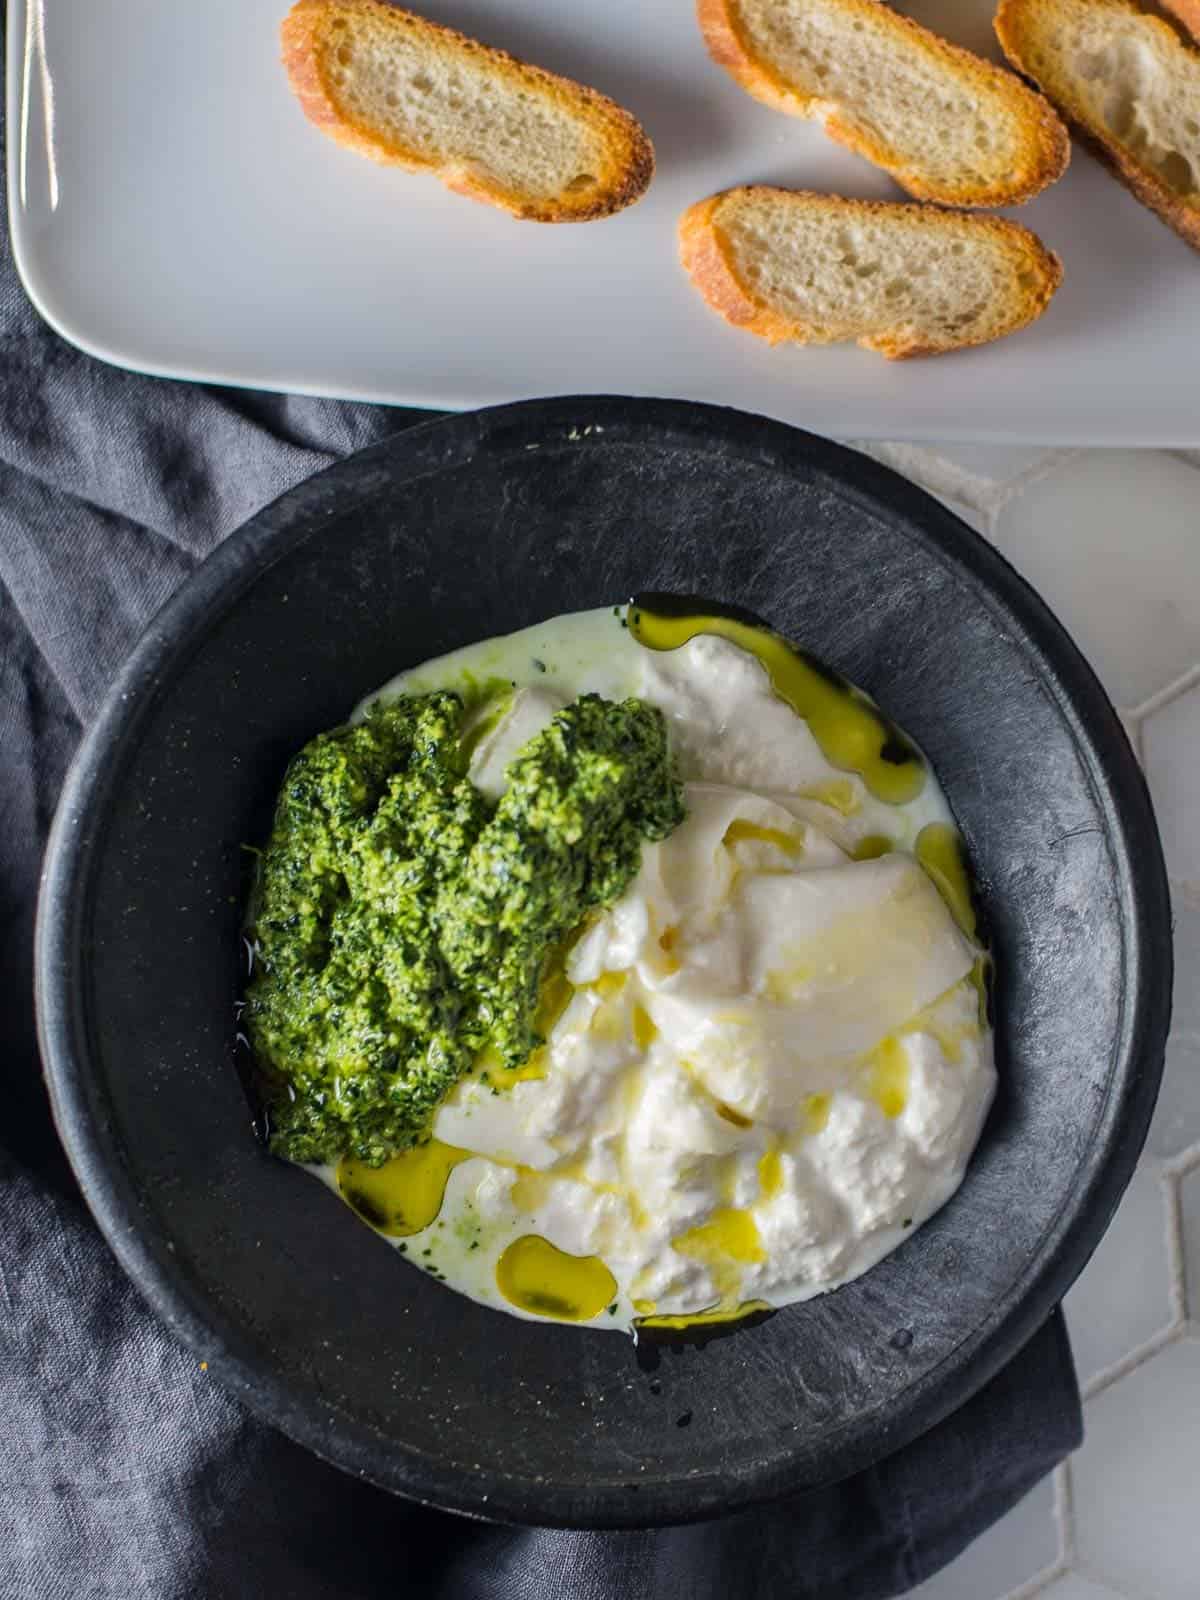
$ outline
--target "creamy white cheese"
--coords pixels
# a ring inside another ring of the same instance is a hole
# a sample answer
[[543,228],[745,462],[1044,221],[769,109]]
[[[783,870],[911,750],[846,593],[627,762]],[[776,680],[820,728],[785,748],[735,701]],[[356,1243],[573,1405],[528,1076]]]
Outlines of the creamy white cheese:
[[[774,692],[760,663],[725,639],[703,634],[670,653],[642,649],[607,611],[564,619],[442,659],[396,681],[385,695],[500,675],[518,688],[506,713],[476,746],[471,776],[490,795],[502,793],[506,762],[562,705],[582,691],[638,695],[663,709],[684,780],[687,818],[667,840],[644,850],[640,873],[620,901],[589,926],[566,960],[571,995],[530,1072],[502,1088],[480,1076],[461,1082],[435,1117],[434,1138],[459,1152],[437,1220],[403,1242],[409,1254],[476,1299],[527,1316],[497,1286],[497,1263],[512,1243],[535,1235],[571,1257],[600,1258],[617,1288],[593,1325],[628,1328],[641,1316],[686,1316],[756,1303],[778,1306],[826,1291],[866,1270],[946,1201],[959,1184],[994,1091],[991,1032],[981,1022],[974,973],[979,955],[910,851],[921,827],[950,817],[932,776],[919,799],[899,807],[875,800],[859,777],[831,766],[806,724]],[[863,839],[885,837],[894,848],[872,860],[852,858]]]

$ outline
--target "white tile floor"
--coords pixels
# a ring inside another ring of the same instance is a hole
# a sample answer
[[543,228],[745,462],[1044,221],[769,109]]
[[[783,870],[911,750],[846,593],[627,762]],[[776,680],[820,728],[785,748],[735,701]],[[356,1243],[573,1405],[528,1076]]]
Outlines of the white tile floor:
[[950,502],[1027,576],[1073,633],[1120,709],[1145,767],[1164,836],[1176,923],[1175,1013],[1163,1092],[1142,1163],[1109,1232],[1065,1303],[1085,1397],[1085,1443],[1077,1455],[946,1570],[914,1592],[911,1600],[1167,1600],[1200,1600],[1200,453],[1018,450],[873,444],[869,451]]

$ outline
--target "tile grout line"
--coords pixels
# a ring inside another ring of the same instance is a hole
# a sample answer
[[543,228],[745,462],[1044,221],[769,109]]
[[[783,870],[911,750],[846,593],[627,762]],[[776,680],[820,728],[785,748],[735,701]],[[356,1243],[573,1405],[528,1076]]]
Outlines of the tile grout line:
[[1054,1501],[1052,1511],[1058,1534],[1059,1554],[1053,1563],[1004,1596],[1002,1600],[1033,1600],[1046,1592],[1058,1579],[1072,1572],[1075,1553],[1073,1495],[1069,1460],[1061,1463],[1053,1470]]
[[1001,507],[996,505],[984,514],[984,528],[987,539],[993,546],[997,546],[997,530],[999,522]]
[[1028,1580],[1016,1589],[1003,1596],[1001,1600],[1036,1600],[1037,1596],[1043,1595],[1060,1578],[1069,1574],[1070,1568],[1060,1561]]
[[1119,1600],[1145,1600],[1145,1596],[1135,1594],[1124,1586],[1123,1581],[1112,1576],[1106,1571],[1102,1573],[1085,1561],[1079,1561],[1074,1570],[1081,1576],[1106,1590]]
[[1189,669],[1171,683],[1151,696],[1135,708],[1123,714],[1132,719],[1140,726],[1143,721],[1185,694],[1191,689],[1200,684],[1200,663]]
[[857,445],[867,454],[916,483],[927,492],[941,498],[951,500],[973,512],[986,515],[989,508],[983,502],[987,497],[986,491],[993,486],[992,481],[970,473],[934,451],[923,446],[901,441],[868,441],[865,446]]
[[1024,492],[1042,479],[1051,475],[1080,455],[1085,454],[1081,449],[1067,448],[1047,451],[1039,462],[1008,480],[994,480],[997,493],[990,511],[995,518]]
[[1046,450],[1035,463],[1009,478],[991,478],[972,472],[930,447],[911,441],[852,441],[852,446],[904,475],[934,496],[954,501],[993,526],[1003,509],[1029,487],[1084,452],[1074,449]]
[[1200,1142],[1190,1146],[1163,1164],[1163,1174],[1176,1179],[1182,1179],[1190,1175],[1193,1170],[1200,1166]]
[[1117,713],[1139,766],[1144,772],[1146,767],[1143,734],[1144,720],[1138,713],[1118,708]]
[[1161,1329],[1117,1362],[1095,1374],[1080,1387],[1085,1402],[1089,1402],[1151,1358],[1178,1340],[1185,1331],[1185,1324],[1174,1322]]
[[1076,1542],[1074,1504],[1074,1487],[1069,1458],[1058,1466],[1054,1475],[1054,1513],[1059,1533],[1060,1554],[1059,1565],[1065,1570],[1069,1570],[1076,1557]]
[[1169,1286],[1174,1325],[1184,1326],[1188,1319],[1188,1288],[1186,1280],[1186,1259],[1184,1247],[1181,1187],[1181,1177],[1166,1171],[1162,1177],[1164,1196],[1167,1258],[1170,1281]]
[[1168,1273],[1168,1299],[1170,1307],[1170,1321],[1116,1362],[1094,1374],[1080,1387],[1084,1401],[1091,1400],[1187,1332],[1188,1316],[1180,1179],[1195,1165],[1200,1165],[1200,1147],[1195,1147],[1173,1162],[1164,1165],[1158,1175],[1163,1211],[1164,1242]]

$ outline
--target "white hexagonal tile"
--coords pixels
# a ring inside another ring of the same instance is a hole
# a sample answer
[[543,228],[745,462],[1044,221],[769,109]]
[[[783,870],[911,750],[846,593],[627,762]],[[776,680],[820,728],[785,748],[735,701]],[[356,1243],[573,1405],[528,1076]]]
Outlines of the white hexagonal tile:
[[971,1545],[959,1558],[909,1594],[908,1600],[1000,1600],[1054,1564],[1059,1554],[1059,1537],[1056,1519],[1053,1481],[1049,1477],[1037,1485],[1015,1508]]
[[[952,504],[952,508],[983,532],[984,525],[1005,501],[1024,486],[1068,459],[1068,452],[1016,447],[940,443],[927,447],[900,442],[867,441],[855,445]],[[950,0],[956,6],[961,0]]]
[[1165,1211],[1161,1180],[1151,1167],[1144,1167],[1136,1173],[1105,1236],[1084,1271],[1063,1302],[1079,1377],[1083,1383],[1122,1359],[1171,1321],[1170,1276],[1166,1246]]
[[1093,1581],[1079,1573],[1070,1572],[1039,1593],[1037,1600],[1122,1600],[1114,1591]]
[[[1146,1149],[1160,1159],[1175,1156],[1200,1142],[1200,889],[1174,884],[1173,891],[1175,977],[1171,1034],[1168,1042],[1163,1082]],[[1200,826],[1200,788],[1197,789],[1197,821]]]
[[1200,1167],[1185,1175],[1181,1182],[1180,1192],[1183,1234],[1185,1293],[1188,1315],[1194,1321],[1200,1321]]
[[[930,452],[977,483],[988,483],[996,488],[1010,488],[1017,483],[1027,483],[1065,461],[1071,452],[1064,450],[1034,450],[1023,445],[968,445],[961,443],[946,445],[930,445]],[[962,0],[950,0],[953,6],[962,5]]]
[[1000,512],[993,534],[999,546],[1040,592],[1074,636],[1119,706],[1133,708],[1159,692],[1200,661],[1200,608],[1195,599],[1200,578],[1200,477],[1192,466],[1162,452],[1095,451],[1078,454],[1013,497]]
[[[1143,757],[1171,878],[1200,889],[1200,683],[1171,700],[1142,724]],[[1200,616],[1200,578],[1193,580],[1191,602]],[[1200,554],[1200,535],[1196,547]]]
[[[1052,468],[1065,462],[1071,452],[1012,446],[956,444],[935,444],[929,448],[940,459],[978,483],[1006,490],[1019,483],[1028,483]],[[952,0],[953,4],[960,5],[962,0]]]
[[942,501],[953,512],[977,531],[987,535],[991,495],[1002,493],[993,485],[981,483],[959,468],[939,449],[933,450],[911,444],[876,441],[855,441],[853,447],[910,479]]
[[1197,1465],[1200,1461],[1200,1342],[1184,1340],[1174,1343],[1098,1395],[1085,1409],[1085,1441],[1072,1463],[1076,1544],[1081,1566],[1139,1600],[1197,1600],[1200,1509],[1196,1488]]

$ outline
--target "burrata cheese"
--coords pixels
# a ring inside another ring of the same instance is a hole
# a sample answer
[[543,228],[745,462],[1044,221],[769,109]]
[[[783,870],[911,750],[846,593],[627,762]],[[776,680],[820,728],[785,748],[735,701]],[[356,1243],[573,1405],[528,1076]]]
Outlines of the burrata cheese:
[[860,772],[831,760],[809,723],[779,693],[761,659],[729,638],[701,631],[669,651],[644,647],[613,607],[475,646],[402,676],[385,695],[495,678],[511,687],[472,754],[471,778],[492,798],[503,792],[506,763],[564,705],[583,691],[639,697],[662,709],[685,788],[686,820],[663,842],[644,847],[640,872],[620,900],[592,920],[566,952],[548,1007],[544,1047],[516,1074],[479,1069],[459,1083],[435,1115],[432,1144],[372,1172],[320,1169],[325,1181],[349,1195],[423,1183],[423,1226],[392,1238],[411,1258],[472,1298],[517,1315],[627,1329],[655,1322],[732,1317],[825,1293],[868,1269],[948,1200],[961,1181],[994,1091],[993,1041],[982,996],[985,952],[923,864],[923,841],[953,824],[933,774],[903,803],[880,799]]

